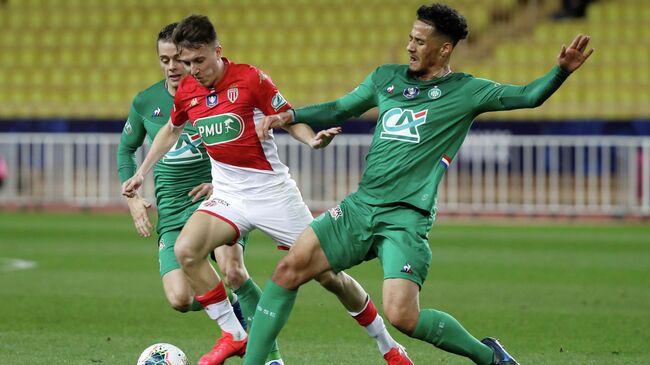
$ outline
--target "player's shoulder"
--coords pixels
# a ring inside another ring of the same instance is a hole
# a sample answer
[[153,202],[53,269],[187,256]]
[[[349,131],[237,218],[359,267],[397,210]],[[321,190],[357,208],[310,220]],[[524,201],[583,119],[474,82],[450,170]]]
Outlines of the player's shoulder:
[[396,79],[399,79],[405,77],[408,66],[401,64],[384,64],[377,67],[371,74],[372,81],[376,84],[379,85],[383,84],[387,82],[391,82]]
[[234,73],[245,80],[254,84],[259,84],[266,80],[272,81],[269,75],[267,74],[259,68],[253,65],[244,63],[235,63],[230,61],[229,67],[233,67]]
[[134,107],[140,106],[149,102],[153,99],[159,99],[166,96],[170,96],[165,86],[165,80],[163,79],[146,88],[142,90],[134,97],[133,102]]
[[189,75],[185,75],[180,81],[176,91],[176,96],[195,92],[200,86],[200,85],[197,80],[193,77]]

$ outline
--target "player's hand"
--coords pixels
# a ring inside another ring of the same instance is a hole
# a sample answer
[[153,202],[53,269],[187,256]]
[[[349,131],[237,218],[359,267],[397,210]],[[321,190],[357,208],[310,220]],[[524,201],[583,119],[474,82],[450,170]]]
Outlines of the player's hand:
[[139,234],[144,237],[149,237],[151,232],[152,228],[147,211],[151,206],[146,200],[135,195],[135,196],[127,199],[128,206],[136,229]]
[[213,187],[211,183],[202,183],[191,190],[188,194],[188,196],[193,197],[192,202],[195,202],[202,198],[207,198],[211,196],[212,194]]
[[291,112],[283,112],[275,115],[265,116],[260,123],[256,126],[256,130],[258,137],[261,141],[265,141],[269,139],[269,130],[273,128],[283,128],[287,126],[291,123],[293,117]]
[[572,72],[579,68],[589,57],[593,53],[594,49],[592,48],[585,52],[591,36],[579,34],[574,39],[568,48],[563,45],[557,59],[558,64],[564,71]]
[[314,149],[321,149],[327,147],[334,138],[334,137],[342,132],[342,127],[335,127],[324,130],[319,131],[309,143],[310,146]]
[[135,196],[138,188],[142,185],[144,178],[142,175],[136,173],[136,174],[123,183],[122,188],[122,195],[128,198],[131,198]]

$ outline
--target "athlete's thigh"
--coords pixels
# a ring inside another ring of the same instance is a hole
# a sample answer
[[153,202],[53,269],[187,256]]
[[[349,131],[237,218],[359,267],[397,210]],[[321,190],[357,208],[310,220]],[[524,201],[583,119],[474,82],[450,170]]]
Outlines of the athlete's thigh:
[[295,288],[301,284],[310,280],[322,273],[331,269],[331,267],[317,237],[311,227],[307,227],[304,231],[298,238],[287,255],[282,259],[276,268],[272,278],[275,283],[288,288]]
[[246,204],[247,215],[250,219],[253,225],[274,239],[279,246],[290,247],[297,239],[311,222],[313,218],[299,191],[296,187],[291,186],[283,189],[271,195],[248,200]]
[[375,240],[375,249],[381,262],[384,273],[384,279],[403,279],[414,282],[421,288],[427,277],[431,260],[431,252],[428,242],[428,232],[431,226],[432,218],[422,215],[418,210],[402,207],[391,207],[385,209],[376,216],[374,224]]
[[159,268],[160,276],[164,277],[166,273],[176,269],[180,269],[180,265],[178,262],[174,253],[174,247],[177,239],[182,229],[177,229],[175,230],[170,230],[162,233],[159,238],[158,244]]
[[202,256],[206,256],[217,247],[235,242],[239,235],[236,229],[230,224],[219,217],[197,210],[189,219],[183,228],[176,244],[177,247],[182,246],[183,249],[200,254]]

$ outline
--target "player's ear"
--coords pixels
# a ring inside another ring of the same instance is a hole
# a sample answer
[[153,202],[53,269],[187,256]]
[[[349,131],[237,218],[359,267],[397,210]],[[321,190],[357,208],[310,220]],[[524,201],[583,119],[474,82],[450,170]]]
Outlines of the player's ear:
[[220,44],[218,43],[217,42],[215,49],[216,54],[218,58],[221,58],[222,56],[222,48]]

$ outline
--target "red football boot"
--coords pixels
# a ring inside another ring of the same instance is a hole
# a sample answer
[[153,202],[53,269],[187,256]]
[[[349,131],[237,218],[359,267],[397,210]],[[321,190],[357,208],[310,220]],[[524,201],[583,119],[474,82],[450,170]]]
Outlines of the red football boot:
[[393,347],[384,355],[384,359],[385,359],[388,365],[413,365],[413,363],[408,356],[406,352],[403,348],[399,347]]
[[211,351],[201,357],[198,362],[198,365],[220,365],[224,363],[227,358],[235,356],[243,357],[245,353],[248,337],[240,341],[234,341],[232,334],[222,331],[222,337],[218,339],[215,345]]

